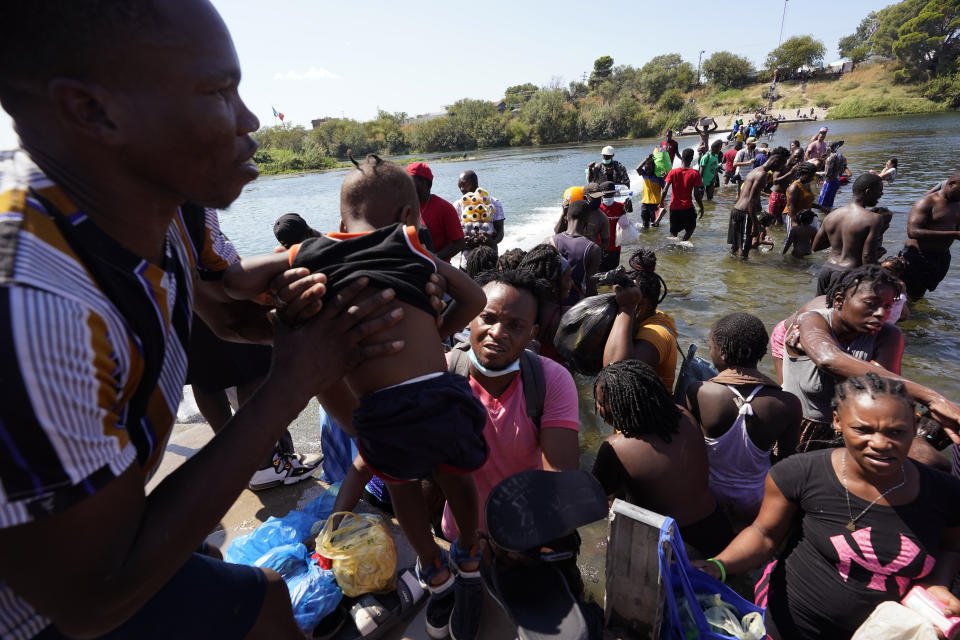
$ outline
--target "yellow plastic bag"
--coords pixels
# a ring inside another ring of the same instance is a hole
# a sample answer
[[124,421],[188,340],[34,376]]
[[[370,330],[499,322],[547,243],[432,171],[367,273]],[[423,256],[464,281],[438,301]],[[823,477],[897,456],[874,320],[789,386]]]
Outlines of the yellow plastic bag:
[[[397,554],[394,542],[379,516],[346,512],[339,512],[331,515],[317,539],[316,549],[319,554],[330,559],[336,580],[346,597],[355,597],[367,593],[383,593],[391,591],[395,588],[397,561]],[[332,524],[337,516],[344,516],[335,530]]]

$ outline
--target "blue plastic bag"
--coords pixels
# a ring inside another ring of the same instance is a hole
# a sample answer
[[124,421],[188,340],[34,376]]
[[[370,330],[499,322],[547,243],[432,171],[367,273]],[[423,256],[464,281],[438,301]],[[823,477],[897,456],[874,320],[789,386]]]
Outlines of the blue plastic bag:
[[[758,612],[762,617],[764,610],[740,596],[730,588],[708,574],[693,567],[690,563],[674,519],[667,517],[661,527],[658,551],[660,573],[665,595],[665,612],[660,637],[672,640],[684,640],[691,637],[707,640],[736,640],[733,636],[726,635],[712,631],[697,597],[698,595],[718,594],[721,600],[736,609],[740,618],[751,612]],[[668,548],[671,552],[672,558],[667,555]]]
[[293,510],[281,518],[271,517],[249,534],[238,537],[231,542],[224,555],[225,561],[239,564],[254,565],[260,557],[278,547],[299,543],[316,534],[322,529],[323,523],[332,512],[339,485],[334,485],[329,488],[319,497],[300,510]]
[[278,572],[283,578],[288,588],[290,595],[294,616],[299,627],[306,632],[312,631],[320,621],[334,610],[342,598],[342,594],[332,571],[322,569],[311,560],[310,553],[303,544],[297,543],[276,548],[258,559],[254,566],[272,569]]

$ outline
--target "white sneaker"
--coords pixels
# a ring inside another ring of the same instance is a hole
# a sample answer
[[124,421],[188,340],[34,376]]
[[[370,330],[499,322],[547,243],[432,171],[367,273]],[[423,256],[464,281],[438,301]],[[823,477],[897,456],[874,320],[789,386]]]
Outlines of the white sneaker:
[[309,455],[275,452],[271,466],[255,471],[248,484],[250,490],[257,491],[283,485],[290,485],[312,477],[319,466],[323,458],[322,454]]

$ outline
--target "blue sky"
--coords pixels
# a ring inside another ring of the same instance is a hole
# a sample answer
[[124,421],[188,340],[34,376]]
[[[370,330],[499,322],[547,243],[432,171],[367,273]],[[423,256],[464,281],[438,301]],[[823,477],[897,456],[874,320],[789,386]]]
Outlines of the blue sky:
[[[563,85],[589,71],[595,58],[610,54],[616,63],[640,66],[658,54],[676,52],[696,66],[699,51],[730,50],[761,66],[768,52],[777,46],[784,3],[780,0],[743,0],[733,3],[698,0],[683,2],[588,2],[568,0],[541,2],[498,0],[471,3],[425,0],[414,4],[372,0],[357,3],[322,0],[213,0],[233,35],[243,69],[242,96],[264,125],[274,123],[271,106],[284,113],[288,121],[308,126],[312,118],[343,115],[363,120],[375,117],[378,108],[417,114],[436,111],[462,97],[496,100],[507,86],[529,82],[542,86],[557,80]],[[827,62],[837,59],[836,40],[853,32],[862,17],[890,3],[858,0],[788,0],[783,37],[810,33],[827,44]],[[7,114],[0,114],[0,149],[15,146],[16,140]]]

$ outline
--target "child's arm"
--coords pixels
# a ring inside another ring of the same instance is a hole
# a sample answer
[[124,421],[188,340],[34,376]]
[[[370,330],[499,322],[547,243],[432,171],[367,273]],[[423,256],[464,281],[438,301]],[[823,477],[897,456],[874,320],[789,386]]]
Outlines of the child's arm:
[[794,242],[794,229],[792,228],[785,240],[782,251],[782,254],[785,255]]
[[445,262],[437,260],[438,273],[447,280],[447,292],[456,302],[452,309],[442,317],[442,321],[438,329],[441,338],[446,338],[467,326],[483,309],[486,303],[486,298],[483,291],[467,274]]
[[253,298],[267,291],[271,280],[280,273],[289,268],[289,251],[285,251],[278,253],[267,254],[243,259],[229,266],[224,275],[224,289],[231,298],[244,300]]

